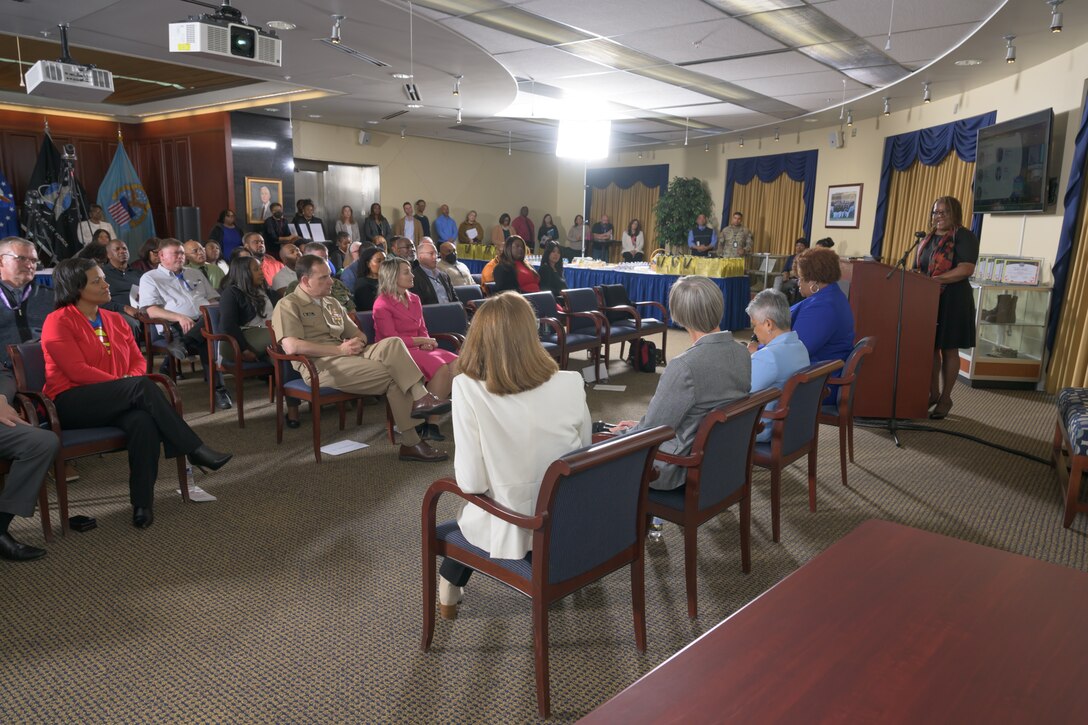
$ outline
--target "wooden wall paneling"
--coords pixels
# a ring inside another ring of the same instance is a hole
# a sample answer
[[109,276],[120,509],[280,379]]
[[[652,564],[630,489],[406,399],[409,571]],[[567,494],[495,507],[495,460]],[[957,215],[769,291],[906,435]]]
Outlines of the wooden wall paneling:
[[161,145],[154,141],[139,141],[136,145],[136,153],[133,161],[135,168],[148,196],[149,204],[156,229],[156,235],[160,237],[170,236],[161,210],[164,206],[165,190],[165,183],[161,173],[163,165],[161,157],[162,152]]
[[16,204],[21,208],[37,156],[38,149],[40,145],[40,138],[32,132],[13,130],[5,130],[3,134],[3,170],[12,189]]

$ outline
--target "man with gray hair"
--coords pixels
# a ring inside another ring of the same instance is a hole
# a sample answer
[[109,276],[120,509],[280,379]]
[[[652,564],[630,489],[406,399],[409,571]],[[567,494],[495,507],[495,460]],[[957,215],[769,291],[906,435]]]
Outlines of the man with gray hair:
[[[766,289],[756,295],[746,309],[751,321],[753,331],[759,343],[749,343],[749,349],[752,353],[751,364],[752,373],[751,393],[774,387],[783,388],[786,382],[794,373],[810,364],[807,348],[795,332],[790,329],[791,317],[788,302],[783,293],[773,289]],[[771,437],[771,427],[765,419],[765,427],[757,436],[757,442],[768,442]],[[766,411],[776,408],[776,400],[766,406]]]
[[420,297],[422,305],[453,302],[458,302],[455,291],[448,275],[444,272],[438,269],[438,255],[436,246],[429,237],[423,237],[417,249],[418,264],[413,266],[414,284],[411,291]]
[[[356,312],[353,291],[348,289],[339,279],[333,277],[330,296],[340,303],[348,312]],[[334,271],[328,260],[328,248],[322,242],[309,242],[302,247],[302,253],[306,255],[312,255],[320,257],[325,260],[331,275]],[[297,273],[296,279],[287,286],[284,294],[291,294],[298,285]]]

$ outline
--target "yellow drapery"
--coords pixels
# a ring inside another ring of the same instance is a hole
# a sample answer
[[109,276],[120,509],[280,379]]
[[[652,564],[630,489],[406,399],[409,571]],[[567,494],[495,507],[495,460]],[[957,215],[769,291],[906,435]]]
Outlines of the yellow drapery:
[[622,189],[613,183],[603,189],[593,189],[588,221],[591,225],[597,222],[602,214],[608,214],[614,227],[614,238],[619,240],[633,218],[639,220],[644,234],[644,254],[649,255],[656,247],[656,220],[653,212],[660,195],[659,187],[647,187],[639,181],[627,189]]
[[930,213],[934,200],[940,196],[953,196],[959,200],[964,211],[963,225],[970,227],[973,202],[973,180],[975,163],[962,161],[953,150],[936,166],[928,166],[917,161],[905,172],[893,171],[889,189],[888,206],[882,252],[882,261],[893,265],[914,242],[916,231],[930,231]]
[[766,183],[755,177],[746,185],[735,184],[732,202],[734,208],[723,211],[722,226],[730,223],[733,211],[740,211],[744,214],[743,223],[753,232],[753,251],[782,255],[792,254],[795,240],[804,235],[803,225],[805,210],[803,191],[803,182],[791,180],[785,172],[770,183]]
[[1088,387],[1088,331],[1084,322],[1088,317],[1088,223],[1088,205],[1082,204],[1078,223],[1079,229],[1075,242],[1066,291],[1046,383],[1047,392],[1054,393],[1065,387]]

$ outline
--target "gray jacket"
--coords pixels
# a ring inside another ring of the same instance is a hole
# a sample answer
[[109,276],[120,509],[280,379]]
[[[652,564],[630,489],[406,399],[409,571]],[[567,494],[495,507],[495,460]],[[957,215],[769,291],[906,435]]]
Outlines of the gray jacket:
[[[689,349],[669,362],[662,375],[654,395],[643,418],[631,431],[643,430],[660,425],[668,425],[676,431],[676,437],[660,445],[660,451],[676,455],[685,455],[689,453],[699,426],[707,412],[748,394],[751,384],[751,358],[747,350],[736,342],[729,331],[708,334],[701,338]],[[677,466],[656,463],[661,475],[650,484],[653,489],[668,490],[679,487],[685,480],[684,470]]]

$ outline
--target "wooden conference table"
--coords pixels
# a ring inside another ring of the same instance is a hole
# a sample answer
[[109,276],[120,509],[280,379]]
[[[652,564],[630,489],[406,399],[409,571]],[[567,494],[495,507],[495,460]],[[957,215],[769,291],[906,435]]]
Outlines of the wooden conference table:
[[1088,575],[1079,571],[888,522],[868,521],[583,719],[585,723],[821,722],[1004,723],[1088,723],[1088,700],[1083,689],[1088,670],[1088,626],[1085,622]]

